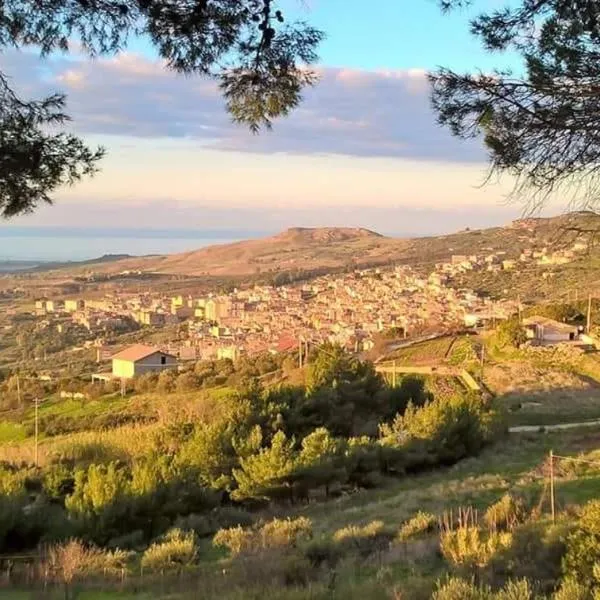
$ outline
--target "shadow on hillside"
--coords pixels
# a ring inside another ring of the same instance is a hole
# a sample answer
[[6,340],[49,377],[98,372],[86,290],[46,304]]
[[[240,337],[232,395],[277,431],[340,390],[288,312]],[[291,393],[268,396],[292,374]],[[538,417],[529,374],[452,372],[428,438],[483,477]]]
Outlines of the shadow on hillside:
[[537,425],[541,426],[582,422],[600,419],[600,395],[597,388],[583,388],[566,386],[543,390],[515,390],[495,397],[495,402],[506,411],[509,426],[524,425],[532,426]]

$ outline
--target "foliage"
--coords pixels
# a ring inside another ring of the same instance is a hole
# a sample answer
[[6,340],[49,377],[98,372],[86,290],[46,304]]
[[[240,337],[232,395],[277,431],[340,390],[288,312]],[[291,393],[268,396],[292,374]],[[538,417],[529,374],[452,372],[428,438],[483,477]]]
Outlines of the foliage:
[[[320,31],[301,22],[286,22],[275,0],[222,0],[199,4],[191,11],[187,5],[157,1],[124,3],[112,0],[101,5],[67,5],[57,2],[48,4],[43,11],[38,11],[34,2],[28,1],[6,7],[0,30],[2,47],[36,47],[44,57],[54,51],[70,51],[72,40],[77,39],[81,50],[93,56],[118,53],[133,34],[141,34],[148,39],[168,68],[183,73],[210,77],[218,81],[233,120],[248,125],[253,132],[271,126],[273,118],[286,114],[300,103],[303,88],[315,84],[316,75],[305,67],[317,61],[316,48],[324,37]],[[39,101],[26,102],[18,98],[10,87],[6,76],[0,72],[0,164],[1,180],[0,209],[5,217],[31,211],[41,202],[50,202],[50,193],[62,185],[72,183],[95,171],[95,165],[104,151],[91,151],[75,136],[64,133],[48,134],[48,127],[63,125],[68,118],[64,113],[64,97],[56,94]]]
[[[600,73],[597,64],[600,48],[600,9],[595,1],[520,0],[505,7],[494,8],[472,19],[471,30],[488,50],[518,53],[526,66],[521,72],[501,71],[483,73],[459,74],[447,69],[441,69],[431,77],[433,85],[433,104],[438,113],[438,120],[460,139],[482,135],[488,149],[493,170],[507,173],[516,179],[516,190],[521,194],[531,192],[535,207],[551,193],[566,195],[586,206],[597,197],[598,175],[596,167],[599,149],[595,120],[598,99],[594,91]],[[440,0],[447,8],[466,5],[465,0]]]
[[497,329],[497,339],[500,346],[510,346],[516,348],[518,348],[527,341],[527,337],[525,329],[522,326],[517,318],[513,317],[501,322]]
[[197,552],[194,532],[186,532],[179,529],[172,529],[166,533],[163,539],[149,546],[142,556],[141,565],[143,569],[163,572],[169,570],[178,570],[190,565],[195,561]]
[[280,549],[293,548],[302,540],[310,538],[312,534],[312,522],[304,516],[294,519],[274,519],[260,526],[252,528],[244,528],[239,526],[234,528],[222,529],[214,536],[213,541],[214,546],[226,547],[230,552],[232,556],[255,553],[270,549]]
[[390,448],[402,448],[413,451],[413,456],[408,458],[411,468],[435,463],[450,464],[466,456],[475,454],[497,435],[497,416],[495,412],[486,407],[481,399],[471,394],[443,399],[437,398],[419,409],[409,405],[404,415],[398,415],[393,423],[380,425],[380,439],[382,446]]
[[552,600],[592,600],[591,592],[588,586],[583,583],[578,582],[576,579],[569,577],[562,582],[558,590],[552,595]]
[[457,578],[449,578],[446,582],[440,583],[438,588],[433,595],[432,600],[534,600],[535,596],[531,584],[526,580],[508,581],[504,588],[494,593],[488,586],[478,586],[472,581],[468,581]]
[[335,532],[332,539],[342,548],[346,551],[355,552],[365,557],[378,551],[382,551],[388,548],[394,534],[382,521],[376,520],[364,526],[349,525]]
[[524,513],[523,503],[509,494],[505,494],[502,498],[488,508],[485,513],[483,519],[484,523],[491,529],[506,529],[511,530],[521,521]]
[[72,539],[62,544],[51,546],[44,561],[44,570],[52,580],[58,581],[68,585],[75,580],[96,575],[108,576],[120,574],[127,566],[130,555],[122,550],[106,551],[87,545],[76,539]]
[[232,471],[238,486],[232,493],[232,497],[239,500],[248,499],[262,500],[271,497],[292,498],[293,492],[288,481],[289,476],[293,473],[296,462],[296,453],[294,449],[295,439],[288,440],[283,431],[279,431],[274,436],[270,447],[262,448],[258,453],[240,459],[240,468]]
[[396,539],[399,541],[405,541],[432,531],[437,527],[438,521],[437,517],[435,515],[421,511],[419,511],[401,526]]
[[471,525],[463,525],[455,529],[443,532],[440,539],[440,549],[447,561],[456,566],[481,567],[488,565],[491,560],[498,552],[509,547],[512,542],[512,534],[505,532],[482,532],[478,527]]
[[595,585],[600,586],[600,578],[597,578],[594,570],[595,566],[600,559],[600,501],[594,500],[584,506],[575,529],[567,538],[566,544],[567,548],[563,563],[563,570],[566,576],[575,578],[579,582],[590,586]]

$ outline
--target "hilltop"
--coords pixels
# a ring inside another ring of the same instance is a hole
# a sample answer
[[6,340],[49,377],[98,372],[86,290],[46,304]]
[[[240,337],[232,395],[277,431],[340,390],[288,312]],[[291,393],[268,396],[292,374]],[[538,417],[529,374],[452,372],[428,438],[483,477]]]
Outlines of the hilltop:
[[[274,236],[211,246],[178,254],[137,257],[112,257],[84,263],[72,263],[44,269],[51,278],[94,274],[113,275],[127,273],[142,273],[146,276],[199,278],[208,280],[228,279],[269,281],[279,274],[295,280],[348,269],[406,264],[427,274],[437,263],[449,261],[452,255],[481,256],[497,253],[506,259],[517,259],[523,250],[545,250],[549,253],[568,248],[576,241],[589,241],[600,228],[600,218],[593,213],[579,212],[554,217],[518,219],[502,227],[473,230],[467,229],[453,234],[407,239],[390,237],[362,228],[340,228],[332,227],[314,228],[292,227]],[[563,290],[576,285],[582,289],[600,286],[599,270],[594,258],[595,250],[592,243],[592,252],[582,254],[574,263],[558,265],[520,265],[512,271],[491,272],[476,270],[456,279],[453,285],[471,288],[494,295],[502,295],[506,289],[511,289],[525,297],[540,298],[554,295],[554,282],[561,278]]]
[[103,273],[126,271],[148,271],[156,273],[195,276],[209,275],[214,276],[244,276],[262,273],[273,273],[298,269],[306,270],[335,269],[351,264],[362,266],[385,263],[392,260],[401,258],[408,245],[408,241],[386,237],[363,228],[305,228],[295,227],[270,237],[216,245],[178,254],[135,258],[114,261],[95,270]]

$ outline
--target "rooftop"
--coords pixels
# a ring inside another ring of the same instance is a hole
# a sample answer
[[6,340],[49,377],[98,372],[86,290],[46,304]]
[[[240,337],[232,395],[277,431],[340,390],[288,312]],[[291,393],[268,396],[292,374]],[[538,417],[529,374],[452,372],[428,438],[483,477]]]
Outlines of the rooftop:
[[112,356],[113,359],[128,361],[136,361],[141,360],[158,352],[162,351],[156,347],[139,344],[131,346]]

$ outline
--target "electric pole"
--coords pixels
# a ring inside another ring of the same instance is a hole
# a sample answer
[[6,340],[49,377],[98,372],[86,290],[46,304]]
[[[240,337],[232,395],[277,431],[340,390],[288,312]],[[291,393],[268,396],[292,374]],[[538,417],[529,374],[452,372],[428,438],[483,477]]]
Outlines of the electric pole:
[[589,294],[588,299],[587,319],[586,328],[586,333],[589,335],[591,327],[591,320],[592,300],[592,296],[593,295]]
[[302,368],[303,354],[303,346],[302,339],[299,339],[299,345],[298,343],[299,353],[299,366],[300,370]]
[[35,417],[35,456],[35,463],[36,469],[38,466],[38,448],[39,426],[38,409],[39,399],[34,397]]
[[480,381],[483,382],[484,369],[485,353],[485,345],[482,341],[480,350]]
[[21,397],[20,382],[20,378],[18,372],[16,376],[17,389],[18,403],[20,407],[21,405]]

